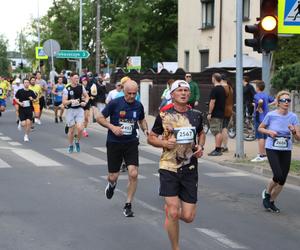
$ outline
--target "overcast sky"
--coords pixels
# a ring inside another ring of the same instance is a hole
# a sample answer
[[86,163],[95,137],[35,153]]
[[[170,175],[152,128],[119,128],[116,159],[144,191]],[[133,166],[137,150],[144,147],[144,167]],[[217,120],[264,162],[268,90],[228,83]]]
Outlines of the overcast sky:
[[18,32],[27,25],[30,21],[31,17],[37,18],[38,14],[38,5],[39,9],[40,16],[45,15],[47,11],[52,4],[53,0],[0,0],[1,17],[0,26],[0,33],[4,35],[9,41],[8,50],[16,50],[15,42]]

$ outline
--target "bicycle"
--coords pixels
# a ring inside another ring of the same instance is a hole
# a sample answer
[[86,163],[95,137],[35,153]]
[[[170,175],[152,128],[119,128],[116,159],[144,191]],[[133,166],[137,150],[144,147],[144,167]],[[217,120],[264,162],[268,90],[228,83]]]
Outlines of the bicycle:
[[[254,120],[253,116],[246,113],[245,118],[244,116],[243,131],[244,136],[243,136],[245,141],[253,141],[256,139],[255,136],[255,131]],[[228,128],[228,136],[232,139],[236,137],[236,112],[233,112],[227,130]]]

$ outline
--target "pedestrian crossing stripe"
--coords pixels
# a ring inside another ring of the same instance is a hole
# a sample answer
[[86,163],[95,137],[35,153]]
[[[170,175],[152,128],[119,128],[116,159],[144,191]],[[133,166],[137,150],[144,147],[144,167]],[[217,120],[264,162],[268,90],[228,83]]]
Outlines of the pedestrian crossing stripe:
[[103,160],[98,157],[95,157],[91,155],[84,152],[76,153],[68,153],[66,149],[67,148],[55,148],[54,150],[72,159],[80,162],[86,165],[107,165],[107,161]]
[[58,166],[62,166],[62,164],[47,157],[33,150],[27,149],[14,148],[13,151],[15,154],[26,160],[30,162],[34,165],[38,167],[43,167]]
[[204,173],[202,174],[210,177],[241,177],[248,176],[251,174],[240,172],[213,172],[211,173]]
[[[145,164],[159,164],[156,162],[141,156],[139,156],[139,163],[140,165]],[[106,152],[106,147],[94,147],[94,149],[95,149],[106,154],[107,150]]]
[[285,34],[300,34],[300,1],[298,0],[279,0],[278,5],[278,33]]
[[0,136],[0,139],[4,141],[11,141],[12,139],[10,137],[4,136]]
[[12,146],[21,146],[22,144],[18,142],[12,141],[8,142],[8,144],[10,144]]
[[4,161],[0,158],[0,168],[11,168],[11,167],[8,163]]

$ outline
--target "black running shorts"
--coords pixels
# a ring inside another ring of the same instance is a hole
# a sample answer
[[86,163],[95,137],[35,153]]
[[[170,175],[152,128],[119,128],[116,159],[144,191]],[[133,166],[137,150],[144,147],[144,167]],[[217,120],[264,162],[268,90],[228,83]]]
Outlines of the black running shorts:
[[197,166],[191,165],[193,166],[187,165],[178,169],[177,173],[170,171],[162,169],[159,170],[160,178],[160,186],[159,195],[165,197],[178,196],[183,202],[195,204],[197,202],[198,180],[198,175]]
[[42,112],[43,108],[45,108],[46,107],[45,98],[44,96],[41,96],[39,100],[40,109]]
[[121,163],[122,165],[123,160],[123,158],[126,165],[127,166],[131,165],[138,166],[139,164],[139,158],[138,147],[139,143],[138,141],[135,141],[131,142],[122,143],[112,142],[107,142],[106,144],[107,150],[108,172],[111,173],[116,173],[120,171]]
[[33,112],[31,108],[28,108],[22,109],[20,107],[19,112],[19,119],[20,121],[24,121],[28,119],[28,120],[32,120],[33,118]]

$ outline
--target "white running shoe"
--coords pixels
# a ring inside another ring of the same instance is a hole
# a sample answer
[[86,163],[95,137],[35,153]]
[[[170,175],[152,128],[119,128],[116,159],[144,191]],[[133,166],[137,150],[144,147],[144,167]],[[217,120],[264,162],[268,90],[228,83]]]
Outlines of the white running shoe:
[[25,134],[24,137],[24,142],[29,142],[29,138],[27,134]]
[[267,160],[267,157],[262,157],[258,155],[258,156],[251,160],[251,162],[262,162]]
[[17,129],[20,131],[22,130],[21,123],[19,120]]
[[41,123],[40,119],[36,118],[35,119],[35,123],[39,125],[41,125]]

